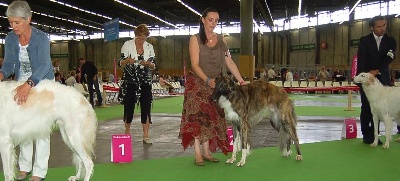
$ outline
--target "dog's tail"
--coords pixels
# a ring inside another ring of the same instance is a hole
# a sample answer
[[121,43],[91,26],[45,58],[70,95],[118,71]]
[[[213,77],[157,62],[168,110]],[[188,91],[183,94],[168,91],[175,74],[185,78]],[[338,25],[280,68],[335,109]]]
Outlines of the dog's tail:
[[96,137],[97,127],[98,123],[96,115],[90,103],[82,96],[80,98],[81,100],[76,107],[74,106],[69,109],[69,114],[63,114],[62,118],[57,121],[64,141],[70,148],[74,152],[73,157],[73,162],[77,169],[76,177],[82,178],[83,175],[85,178],[89,178],[93,173],[93,162],[92,160],[95,156],[94,152]]
[[[291,140],[292,141],[293,141],[295,145],[297,153],[297,155],[301,157],[301,154],[299,145],[299,141],[296,128],[297,126],[297,117],[294,110],[294,106],[293,102],[289,99],[286,99],[281,105],[280,110],[282,110],[281,115],[282,120],[284,128],[284,129],[286,133],[280,133],[283,134],[282,139],[288,138],[286,136],[290,137],[285,144],[284,143],[285,140],[281,140],[281,143],[287,146],[286,151],[290,151]],[[280,149],[284,149],[286,148],[282,148]]]
[[[96,135],[98,123],[96,115],[93,109],[89,106],[90,108],[83,110],[82,111],[86,112],[82,121],[81,128],[80,127],[81,133],[81,142],[76,144],[82,144],[85,153],[82,155],[78,153],[74,153],[76,154],[73,158],[74,163],[77,169],[77,175],[81,178],[90,178],[93,173],[93,162],[91,161],[95,155],[94,151],[96,139]],[[82,156],[84,157],[86,156],[90,158],[82,158]],[[88,102],[86,103],[90,105]],[[90,163],[87,162],[89,161]]]

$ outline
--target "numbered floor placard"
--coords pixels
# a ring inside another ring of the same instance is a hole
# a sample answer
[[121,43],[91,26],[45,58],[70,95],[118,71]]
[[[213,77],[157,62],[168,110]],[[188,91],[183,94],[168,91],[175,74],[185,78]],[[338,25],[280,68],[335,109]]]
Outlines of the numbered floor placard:
[[131,135],[121,134],[114,134],[116,135],[112,135],[111,146],[111,162],[118,163],[123,163],[132,162],[132,146]]
[[233,130],[232,126],[228,126],[227,129],[227,133],[229,144],[229,150],[227,151],[232,152],[233,150],[233,145],[234,139]]
[[348,139],[357,138],[357,124],[356,118],[346,118],[343,123],[342,132],[342,139]]

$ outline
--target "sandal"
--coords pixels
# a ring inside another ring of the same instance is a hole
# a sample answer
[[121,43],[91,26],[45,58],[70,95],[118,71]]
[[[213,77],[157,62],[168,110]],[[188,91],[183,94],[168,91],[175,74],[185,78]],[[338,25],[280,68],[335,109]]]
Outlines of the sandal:
[[143,143],[148,144],[152,144],[153,143],[151,139],[149,138],[144,138],[143,141]]
[[204,161],[199,161],[198,163],[195,159],[194,161],[195,165],[200,166],[204,166],[205,165]]
[[219,159],[212,157],[211,158],[203,157],[203,161],[204,160],[211,162],[219,162]]

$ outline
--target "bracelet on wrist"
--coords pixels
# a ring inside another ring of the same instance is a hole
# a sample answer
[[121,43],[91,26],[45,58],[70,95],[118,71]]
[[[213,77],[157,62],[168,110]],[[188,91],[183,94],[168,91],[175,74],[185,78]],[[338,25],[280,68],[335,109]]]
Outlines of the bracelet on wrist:
[[209,76],[208,78],[207,76],[206,82],[207,86],[210,80]]

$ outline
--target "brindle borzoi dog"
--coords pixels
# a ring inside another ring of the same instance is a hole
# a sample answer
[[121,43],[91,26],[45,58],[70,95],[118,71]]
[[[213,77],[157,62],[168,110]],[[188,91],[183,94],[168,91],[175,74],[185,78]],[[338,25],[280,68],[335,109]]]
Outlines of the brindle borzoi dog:
[[236,156],[239,151],[242,151],[242,156],[240,162],[237,163],[237,166],[245,166],[246,158],[250,153],[250,135],[251,127],[257,124],[266,116],[269,118],[272,125],[279,133],[279,143],[282,156],[287,157],[291,155],[291,150],[290,148],[293,140],[296,147],[297,153],[296,160],[302,160],[299,145],[299,140],[296,131],[296,126],[297,122],[293,104],[284,90],[264,81],[255,81],[249,84],[242,86],[237,85],[234,81],[227,77],[223,76],[216,79],[216,86],[212,96],[213,99],[218,101],[219,106],[225,109],[225,117],[228,121],[232,121],[234,132],[234,141],[232,157],[225,162],[228,163],[232,163],[236,161]]

